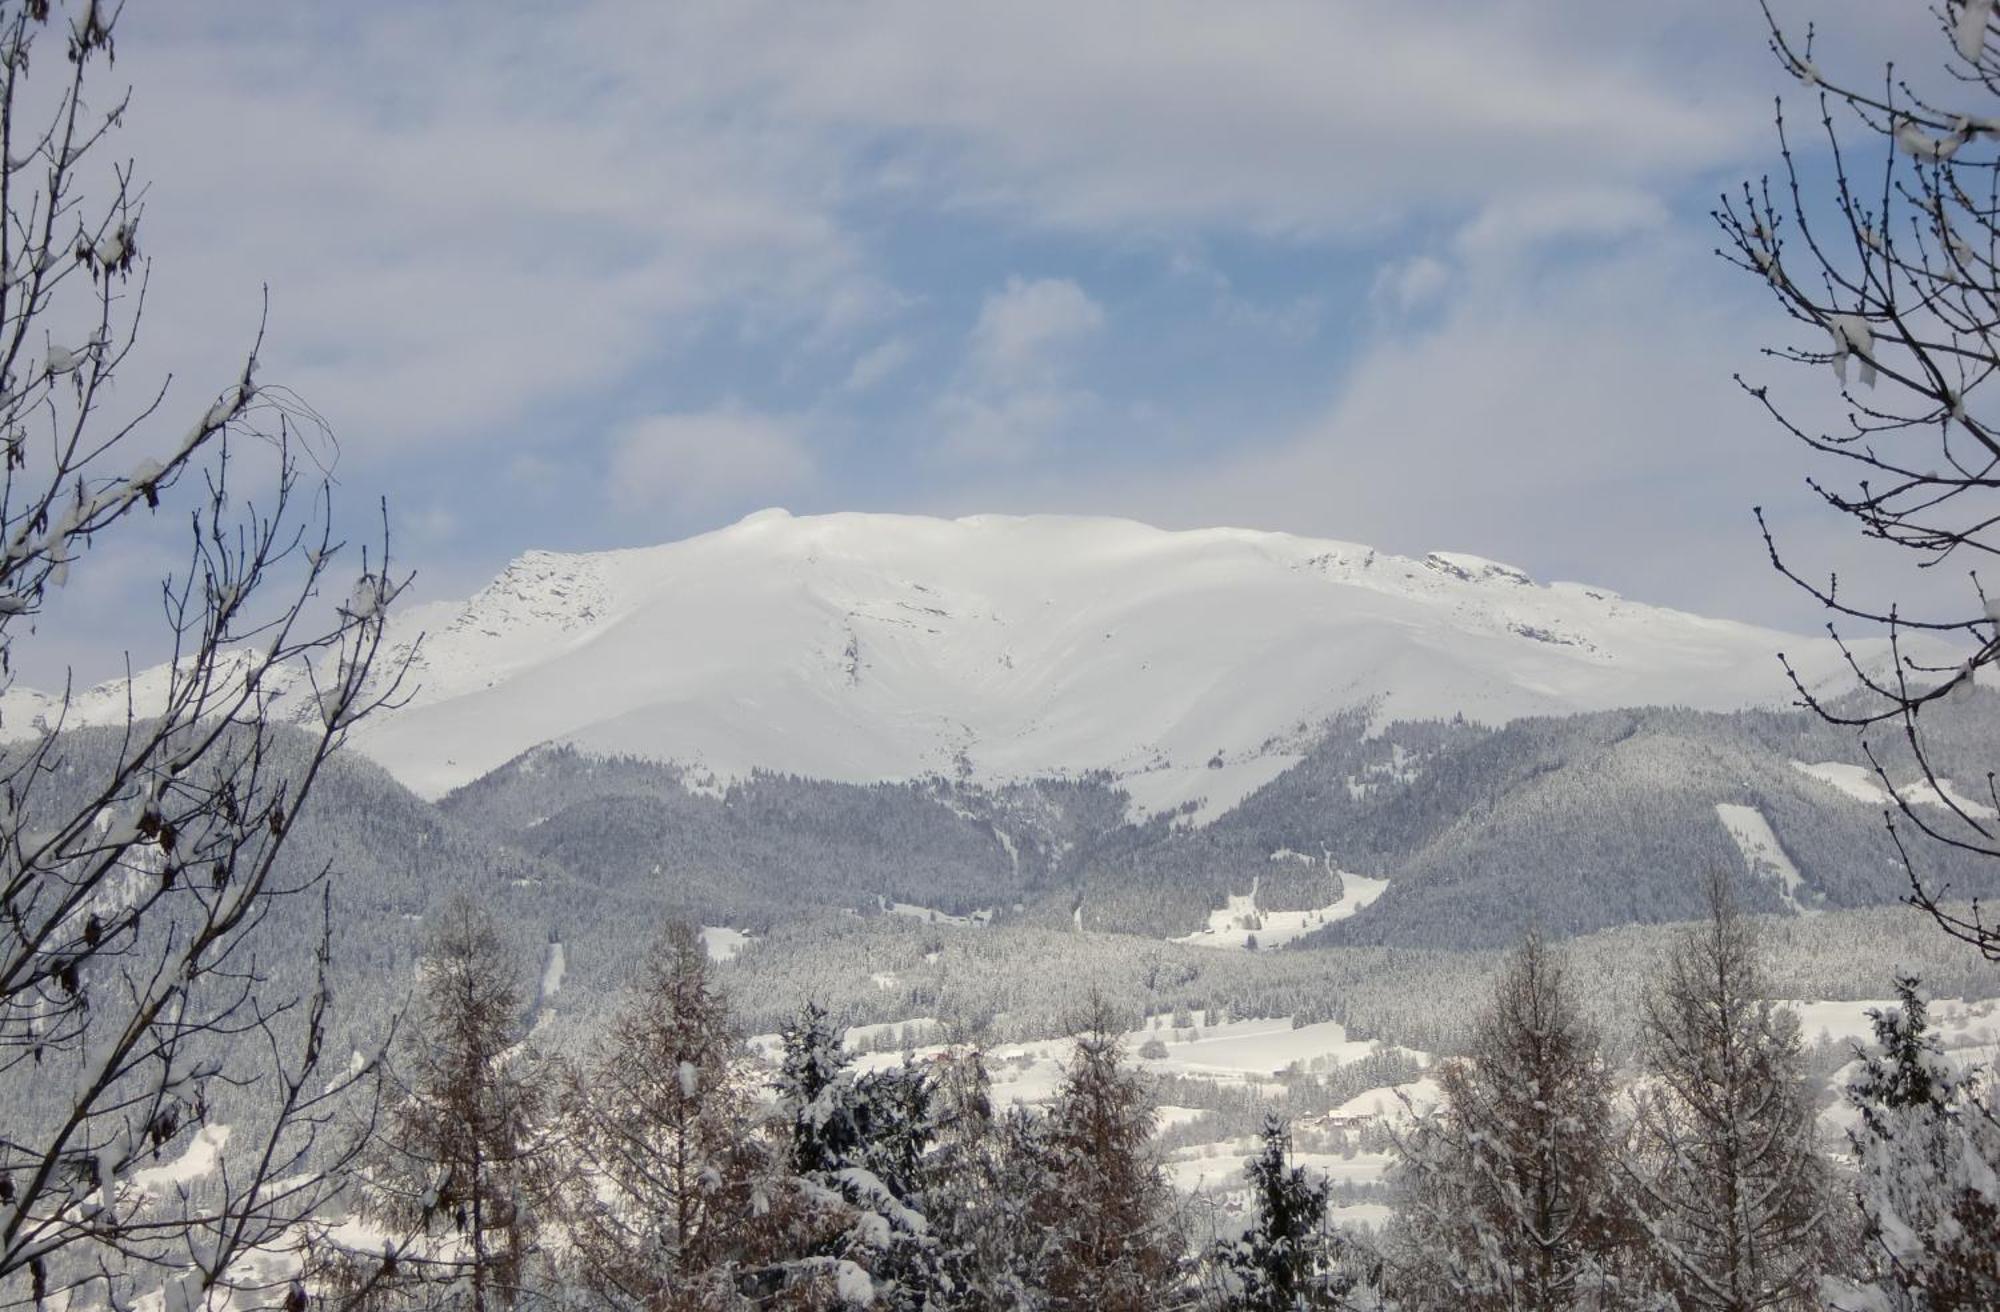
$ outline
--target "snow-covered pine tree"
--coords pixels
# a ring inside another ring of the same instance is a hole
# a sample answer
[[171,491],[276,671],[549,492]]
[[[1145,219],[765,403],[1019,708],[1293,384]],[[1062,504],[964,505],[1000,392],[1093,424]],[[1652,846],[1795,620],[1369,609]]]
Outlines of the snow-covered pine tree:
[[1364,1283],[1365,1272],[1353,1270],[1343,1251],[1347,1246],[1328,1221],[1328,1185],[1291,1163],[1291,1138],[1288,1124],[1274,1113],[1266,1116],[1259,1152],[1246,1169],[1255,1213],[1249,1229],[1238,1239],[1217,1243],[1214,1261],[1223,1285],[1220,1306],[1228,1312],[1308,1312],[1352,1306],[1348,1298]]
[[1106,1003],[1095,998],[1075,1042],[1075,1052],[1044,1128],[1048,1166],[1042,1194],[1035,1202],[1036,1223],[1048,1232],[1049,1248],[1043,1282],[1051,1312],[1154,1312],[1167,1306],[1180,1283],[1184,1241],[1178,1229],[1171,1192],[1151,1147],[1157,1114],[1149,1091],[1124,1062],[1120,1031]]
[[1021,1312],[1046,1305],[1036,1279],[1046,1265],[1047,1232],[1034,1222],[1035,1204],[1048,1191],[1048,1157],[1042,1118],[1022,1107],[996,1114],[990,1098],[990,1078],[982,1050],[965,1044],[948,1049],[937,1066],[935,1106],[938,1137],[929,1164],[928,1216],[939,1247],[939,1262],[952,1281],[950,1307],[993,1312]]
[[930,1073],[909,1063],[855,1079],[840,1034],[823,1009],[811,1003],[783,1033],[783,1053],[777,1087],[780,1109],[790,1126],[792,1167],[823,1221],[842,1221],[837,1227],[819,1226],[806,1248],[780,1262],[784,1287],[831,1281],[852,1291],[841,1296],[857,1300],[865,1285],[868,1305],[898,1311],[942,1307],[950,1285],[924,1211],[925,1158],[934,1130]]
[[1916,978],[1902,975],[1893,982],[1900,1005],[1872,1012],[1875,1041],[1845,1093],[1860,1119],[1849,1133],[1857,1168],[1856,1191],[1862,1218],[1868,1278],[1840,1288],[1829,1301],[1843,1312],[1917,1312],[2000,1307],[2000,1104],[1992,1083],[1976,1070],[1959,1071],[1946,1057],[1929,1024],[1926,1004]]
[[1561,957],[1533,934],[1510,956],[1491,1003],[1475,1024],[1466,1058],[1441,1067],[1442,1106],[1399,1140],[1399,1215],[1391,1236],[1401,1300],[1409,1309],[1593,1309],[1635,1306],[1639,1291],[1633,1227],[1617,1200],[1614,1173],[1617,1149],[1609,1079],[1594,1033],[1569,990]]
[[838,1168],[852,1153],[860,1136],[853,1120],[850,1061],[842,1045],[842,1031],[832,1023],[826,1010],[809,1001],[793,1023],[781,1032],[782,1053],[776,1087],[782,1111],[790,1118],[792,1167],[801,1177],[814,1177]]
[[693,928],[677,921],[668,926],[644,968],[633,995],[589,1067],[571,1070],[564,1080],[563,1117],[569,1166],[561,1185],[570,1238],[569,1279],[600,1307],[628,1312],[700,1312],[729,1305],[735,1294],[735,1269],[754,1230],[754,1186],[763,1164],[763,1141],[755,1134],[751,1091],[741,1063],[742,1038],[712,977],[706,952]]
[[1725,875],[1708,879],[1709,918],[1678,937],[1645,1001],[1642,1043],[1644,1078],[1637,1095],[1629,1174],[1662,1279],[1682,1309],[1739,1312],[1812,1307],[1821,1276],[1837,1262],[1839,1219],[1829,1170],[1815,1143],[1813,1112],[1803,1080],[1799,1028],[1795,1015],[1765,996],[1754,929],[1738,915]]
[[390,1308],[419,1307],[514,1308],[521,1300],[538,1227],[536,1211],[548,1188],[548,1163],[543,1141],[544,1082],[534,1054],[523,1047],[523,1008],[516,966],[488,913],[463,894],[446,905],[422,963],[418,1024],[404,1031],[389,1077],[397,1089],[369,1155],[363,1176],[362,1215],[391,1235],[392,1250],[378,1264],[358,1258],[351,1273],[365,1304]]

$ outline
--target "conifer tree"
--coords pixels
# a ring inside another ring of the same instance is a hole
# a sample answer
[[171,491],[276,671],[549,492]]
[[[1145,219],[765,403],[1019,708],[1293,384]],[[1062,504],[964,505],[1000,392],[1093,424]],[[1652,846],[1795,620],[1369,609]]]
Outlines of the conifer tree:
[[1562,962],[1537,936],[1530,936],[1514,953],[1475,1027],[1466,1060],[1446,1064],[1439,1072],[1443,1106],[1402,1139],[1398,1178],[1403,1204],[1394,1237],[1404,1301],[1410,1308],[1541,1309],[1605,1308],[1631,1305],[1631,1230],[1621,1219],[1612,1175],[1616,1156],[1610,1078],[1598,1052],[1597,1039],[1568,988]]
[[1018,1312],[1044,1305],[1034,1276],[1045,1267],[1046,1233],[1034,1223],[1034,1205],[1047,1189],[1047,1155],[1042,1118],[1021,1107],[998,1113],[992,1105],[989,1073],[981,1049],[967,1045],[950,1048],[938,1061],[936,1080],[937,1143],[930,1159],[929,1219],[940,1249],[939,1261],[951,1278],[952,1294],[947,1306],[993,1312]]
[[1836,1221],[1828,1170],[1814,1142],[1814,1118],[1803,1080],[1799,1031],[1795,1015],[1765,996],[1754,930],[1738,915],[1725,877],[1709,880],[1710,917],[1678,939],[1646,1000],[1642,1044],[1646,1079],[1638,1098],[1631,1173],[1661,1276],[1681,1308],[1734,1312],[1811,1307],[1821,1275],[1834,1264]]
[[1043,1286],[1052,1312],[1151,1312],[1167,1305],[1179,1280],[1182,1249],[1169,1187],[1151,1148],[1157,1113],[1148,1090],[1125,1064],[1119,1032],[1107,1006],[1097,998],[1076,1041],[1075,1052],[1045,1126],[1048,1171],[1035,1211],[1050,1240]]
[[871,1307],[913,1310],[941,1305],[951,1286],[924,1210],[925,1156],[935,1129],[931,1111],[932,1086],[927,1071],[909,1064],[855,1078],[840,1033],[817,1004],[810,1004],[782,1036],[784,1048],[777,1088],[781,1110],[790,1125],[792,1167],[824,1222],[841,1221],[838,1230],[822,1224],[804,1252],[791,1256],[783,1277],[786,1287],[830,1278],[857,1292],[865,1281]]
[[406,1033],[390,1072],[401,1093],[388,1108],[364,1178],[363,1215],[393,1235],[413,1238],[384,1257],[383,1270],[361,1280],[375,1302],[402,1305],[467,1307],[473,1312],[510,1308],[519,1303],[536,1234],[536,1206],[547,1184],[542,1144],[543,1084],[532,1053],[523,1050],[523,1006],[517,971],[490,916],[463,894],[446,905],[423,963],[419,1023]]
[[842,1047],[841,1032],[817,1003],[809,1002],[794,1022],[781,1033],[782,1055],[776,1086],[781,1107],[791,1120],[791,1166],[801,1177],[829,1173],[847,1160],[859,1139],[847,1086],[851,1085],[850,1059]]
[[1283,1119],[1270,1113],[1262,1129],[1260,1151],[1247,1168],[1255,1213],[1251,1227],[1240,1239],[1218,1245],[1216,1258],[1226,1284],[1221,1306],[1231,1312],[1306,1312],[1348,1306],[1346,1298],[1360,1282],[1355,1272],[1343,1269],[1341,1244],[1328,1219],[1328,1184],[1311,1178],[1303,1168],[1291,1165],[1291,1136]]
[[1978,1070],[1961,1072],[1946,1058],[1929,1023],[1925,1001],[1914,976],[1894,980],[1899,1006],[1872,1012],[1875,1042],[1845,1093],[1860,1120],[1850,1131],[1868,1274],[1833,1301],[1835,1307],[1911,1312],[2000,1307],[2000,1103]]
[[571,1170],[563,1184],[577,1282],[601,1306],[647,1312],[725,1307],[734,1293],[734,1267],[743,1255],[760,1163],[748,1083],[741,1065],[742,1042],[696,932],[678,921],[665,930],[628,1005],[613,1023],[606,1046],[588,1068],[568,1073],[563,1106]]

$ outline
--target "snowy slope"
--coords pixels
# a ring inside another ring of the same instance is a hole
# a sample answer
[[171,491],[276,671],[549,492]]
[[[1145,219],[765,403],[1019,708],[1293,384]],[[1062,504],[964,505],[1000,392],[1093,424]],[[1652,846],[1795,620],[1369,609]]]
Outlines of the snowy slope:
[[1144,805],[1205,799],[1204,819],[1284,769],[1328,715],[1372,700],[1380,720],[1462,713],[1479,720],[1660,702],[1719,708],[1783,700],[1786,692],[1773,653],[1782,647],[1807,674],[1833,676],[1840,664],[1825,643],[1646,606],[1579,584],[1538,585],[1513,568],[1454,552],[1406,559],[1343,543],[1232,529],[1172,532],[1114,519],[978,516],[959,520],[855,514],[802,518],[769,510],[707,535],[660,547],[589,555],[526,554],[443,624],[429,607],[411,704],[364,727],[354,742],[420,793],[434,797],[545,741],[699,764],[723,778],[761,766],[841,781],[904,778],[937,772],[993,779],[1104,768],[1127,780]]
[[1834,675],[1838,656],[1822,643],[1636,604],[1580,585],[1537,586],[1515,569],[1455,553],[1408,560],[1348,544],[1232,529],[1172,533],[1114,519],[981,516],[958,520],[855,514],[802,518],[768,510],[714,533],[659,548],[584,555],[526,554],[424,641],[412,704],[363,731],[356,744],[424,795],[437,795],[544,741],[700,763],[724,777],[762,766],[846,781],[968,771],[981,779],[1107,768],[1144,796],[1229,803],[1286,765],[1308,729],[1337,710],[1379,698],[1379,719],[1454,714],[1495,721],[1525,714],[1668,702],[1720,708],[1784,699],[1773,652],[1782,647],[1810,672]]

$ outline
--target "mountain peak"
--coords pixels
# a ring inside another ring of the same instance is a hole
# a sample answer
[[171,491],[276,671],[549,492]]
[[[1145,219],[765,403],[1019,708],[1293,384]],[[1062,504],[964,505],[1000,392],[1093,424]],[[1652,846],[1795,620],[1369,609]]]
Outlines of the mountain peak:
[[1115,773],[1145,808],[1229,804],[1283,769],[1317,725],[1359,705],[1381,719],[1463,715],[1478,720],[1667,702],[1720,709],[1783,700],[1789,690],[1772,653],[1785,646],[1810,677],[1835,675],[1841,663],[1830,645],[1632,603],[1601,589],[1536,583],[1522,570],[1477,556],[1442,550],[1414,560],[1357,544],[1240,528],[1165,530],[1128,519],[1054,515],[792,514],[770,508],[717,531],[662,546],[588,554],[524,553],[424,641],[410,705],[365,727],[355,742],[422,793],[440,794],[545,741],[700,765],[727,777],[759,767],[856,782],[944,773],[994,779],[1101,769]]

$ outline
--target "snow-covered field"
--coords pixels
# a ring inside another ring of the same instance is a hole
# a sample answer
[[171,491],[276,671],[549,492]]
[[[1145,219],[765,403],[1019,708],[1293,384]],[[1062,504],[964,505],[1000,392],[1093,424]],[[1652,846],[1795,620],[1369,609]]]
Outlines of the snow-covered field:
[[1287,911],[1263,911],[1256,906],[1260,881],[1255,881],[1249,894],[1228,896],[1225,907],[1210,913],[1208,927],[1172,941],[1198,946],[1239,949],[1280,947],[1328,924],[1348,918],[1374,902],[1387,887],[1389,881],[1341,871],[1342,895],[1333,902],[1318,908]]
[[[1348,1038],[1343,1027],[1330,1021],[1294,1027],[1289,1018],[1237,1019],[1211,1026],[1174,1027],[1171,1016],[1154,1016],[1123,1038],[1128,1057],[1138,1069],[1153,1075],[1185,1077],[1276,1096],[1283,1089],[1279,1076],[1289,1070],[1322,1073],[1377,1052],[1377,1044]],[[1178,1189],[1226,1198],[1243,1191],[1243,1170],[1256,1150],[1253,1139],[1217,1133],[1211,1140],[1200,1136],[1200,1127],[1213,1115],[1191,1106],[1162,1106],[1159,1129],[1175,1131],[1179,1144],[1166,1155],[1167,1175]],[[1370,1125],[1394,1125],[1436,1107],[1442,1095],[1437,1080],[1428,1077],[1362,1091],[1329,1112],[1293,1128],[1303,1136],[1353,1134]],[[988,1055],[996,1104],[1044,1105],[1056,1095],[1072,1047],[1065,1039],[996,1046]],[[1931,1019],[1948,1054],[1958,1061],[1991,1063],[2000,1056],[2000,1000],[1941,999],[1931,1003]],[[1867,1011],[1893,1005],[1886,1001],[1787,1001],[1799,1017],[1805,1042],[1859,1043],[1873,1034]],[[1393,1159],[1387,1152],[1357,1150],[1350,1139],[1345,1151],[1331,1152],[1302,1146],[1295,1154],[1298,1163],[1338,1183],[1362,1185],[1381,1183]],[[904,1024],[912,1037],[934,1032],[935,1020],[916,1016],[907,1022],[859,1027],[848,1034],[849,1047],[872,1046]],[[936,1045],[916,1044],[905,1051],[869,1051],[855,1058],[859,1070],[886,1068],[909,1058],[921,1061],[942,1051]],[[1339,1208],[1339,1219],[1349,1224],[1378,1226],[1388,1215],[1381,1203],[1365,1202]],[[1847,1121],[1844,1105],[1836,1099],[1821,1119],[1831,1142],[1837,1143]],[[777,1035],[760,1035],[751,1045],[770,1060],[780,1048]],[[1830,1077],[1829,1090],[1836,1092],[1852,1072],[1851,1064]],[[1429,1055],[1408,1049],[1395,1050],[1424,1064]]]
[[995,914],[994,908],[982,908],[965,915],[954,914],[935,908],[903,902],[890,902],[878,898],[878,908],[882,913],[921,921],[925,923],[963,928],[968,927],[983,927],[990,924]]
[[[2000,1049],[2000,999],[1971,1000],[1951,998],[1931,1000],[1927,1007],[1929,1021],[1947,1052],[1973,1053],[1983,1049]],[[1873,1031],[1868,1012],[1897,1006],[1893,999],[1848,1001],[1791,1001],[1787,1003],[1799,1017],[1802,1035],[1809,1043],[1822,1037],[1841,1042],[1860,1042],[1871,1038]]]

